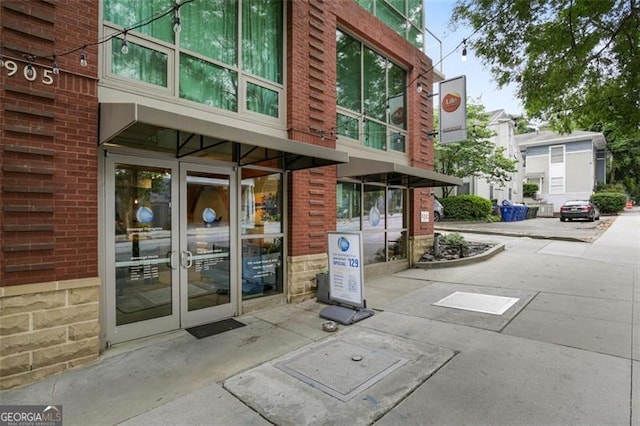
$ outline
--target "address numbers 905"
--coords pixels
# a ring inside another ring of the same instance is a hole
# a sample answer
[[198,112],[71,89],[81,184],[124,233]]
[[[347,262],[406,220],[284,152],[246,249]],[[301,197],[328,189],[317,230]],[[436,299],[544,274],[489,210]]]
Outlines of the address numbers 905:
[[[38,79],[39,75],[39,68],[31,64],[22,65],[10,60],[4,60],[4,67],[7,71],[7,75],[10,77],[20,73],[28,81],[32,82]],[[43,84],[48,85],[53,85],[53,70],[41,68],[41,74],[40,78]]]

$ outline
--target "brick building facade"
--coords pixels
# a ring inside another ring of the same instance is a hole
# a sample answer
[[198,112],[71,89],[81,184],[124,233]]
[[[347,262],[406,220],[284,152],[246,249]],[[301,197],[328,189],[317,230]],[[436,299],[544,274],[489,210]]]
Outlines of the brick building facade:
[[[98,2],[5,0],[0,4],[1,46],[0,93],[2,226],[0,236],[0,387],[11,388],[93,361],[111,344],[222,319],[271,306],[315,297],[315,275],[327,269],[327,232],[358,226],[370,251],[364,277],[409,267],[431,241],[434,223],[425,220],[425,212],[432,210],[431,187],[460,183],[455,179],[433,173],[432,100],[415,89],[433,85],[432,60],[404,36],[354,1],[329,0],[202,3],[154,1],[133,22],[114,11],[134,7],[130,0],[106,0]],[[347,91],[358,94],[364,106],[386,103],[387,112],[374,117],[346,105],[335,90],[345,76],[338,71],[339,38],[358,56],[350,63],[357,69],[376,66],[381,79],[372,81],[366,71]],[[411,31],[423,28],[421,1],[379,3],[378,8],[404,4],[398,15],[420,12]],[[217,31],[229,49],[214,49],[199,40]],[[392,121],[389,103],[393,102],[402,119]],[[202,22],[207,7],[212,8],[211,21]],[[260,15],[249,7],[262,7]],[[345,128],[358,128],[355,136]]]

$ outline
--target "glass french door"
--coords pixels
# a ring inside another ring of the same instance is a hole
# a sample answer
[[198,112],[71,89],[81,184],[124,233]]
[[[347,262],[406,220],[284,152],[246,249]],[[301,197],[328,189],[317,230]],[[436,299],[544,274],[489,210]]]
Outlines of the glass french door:
[[181,164],[180,253],[180,285],[181,319],[182,327],[188,327],[232,316],[236,302],[237,292],[232,283],[236,282],[235,277],[235,269],[232,264],[236,247],[234,238],[235,196],[233,177],[228,170],[202,166]]
[[198,165],[187,165],[172,161],[110,154],[105,162],[106,183],[105,238],[106,246],[105,255],[107,339],[111,344],[196,325],[233,316],[237,300],[236,272],[231,260],[235,251],[235,183],[230,169],[219,169]]

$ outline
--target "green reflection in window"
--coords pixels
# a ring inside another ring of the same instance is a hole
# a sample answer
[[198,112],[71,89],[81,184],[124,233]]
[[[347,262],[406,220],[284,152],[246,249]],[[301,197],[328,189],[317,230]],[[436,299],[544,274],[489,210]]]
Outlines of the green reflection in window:
[[128,41],[128,53],[122,53],[121,48],[122,40],[114,37],[112,44],[111,72],[118,75],[163,87],[167,87],[168,80],[167,69],[168,56],[165,54]]
[[242,48],[243,70],[277,83],[282,83],[283,51],[283,2],[279,0],[263,0],[261,1],[245,1],[242,5]]
[[367,10],[372,13],[374,12],[374,0],[357,0],[357,2],[359,5]]
[[237,65],[238,25],[238,2],[234,0],[208,0],[188,3],[184,4],[180,10],[182,22],[182,30],[180,34],[180,41],[181,47],[230,65]]
[[232,111],[237,111],[237,73],[185,54],[181,54],[180,59],[180,97],[186,99],[212,106]]
[[386,68],[387,62],[385,58],[375,53],[369,49],[365,48],[364,53],[364,108],[367,116],[375,118],[379,120],[385,120],[386,108],[387,108],[386,99]]
[[387,0],[387,2],[396,8],[400,13],[404,14],[405,12],[405,10],[406,0]]
[[[104,0],[103,5],[104,19],[127,29],[150,20],[150,17],[160,16],[164,12],[171,10],[174,6],[174,0]],[[169,14],[133,30],[170,43],[174,43],[173,20],[173,13]]]
[[274,117],[279,117],[278,92],[262,87],[252,83],[247,83],[247,102],[246,106],[248,110]]
[[407,6],[408,12],[407,12],[409,20],[417,27],[421,28],[423,24],[423,0],[407,0]]
[[423,43],[423,37],[424,37],[423,33],[413,26],[410,26],[409,30],[408,41],[416,47],[422,49]]
[[359,119],[352,117],[346,116],[341,114],[337,114],[337,134],[354,139],[359,139]]
[[406,22],[404,18],[390,7],[384,0],[377,0],[377,17],[388,26],[393,30],[404,37],[405,37],[405,28]]
[[368,147],[377,149],[382,150],[386,150],[386,126],[370,120],[365,120],[364,139],[364,145]]
[[337,79],[336,84],[337,104],[342,107],[349,109],[353,111],[360,112],[361,106],[361,44],[353,38],[337,30],[336,36],[337,52]]
[[394,151],[401,152],[405,152],[406,146],[406,137],[404,134],[392,132],[390,136],[390,149]]

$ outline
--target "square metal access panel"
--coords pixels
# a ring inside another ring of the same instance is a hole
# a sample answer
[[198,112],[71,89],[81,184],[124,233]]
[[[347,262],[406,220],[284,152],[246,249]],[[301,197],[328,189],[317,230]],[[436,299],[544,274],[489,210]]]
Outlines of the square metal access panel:
[[432,305],[452,308],[497,315],[502,315],[510,308],[520,300],[517,298],[507,297],[457,291],[442,299]]
[[340,341],[335,341],[326,345],[315,348],[290,359],[275,364],[275,367],[307,384],[343,401],[347,401],[379,381],[409,361],[409,360],[390,352],[372,348],[367,348]]

